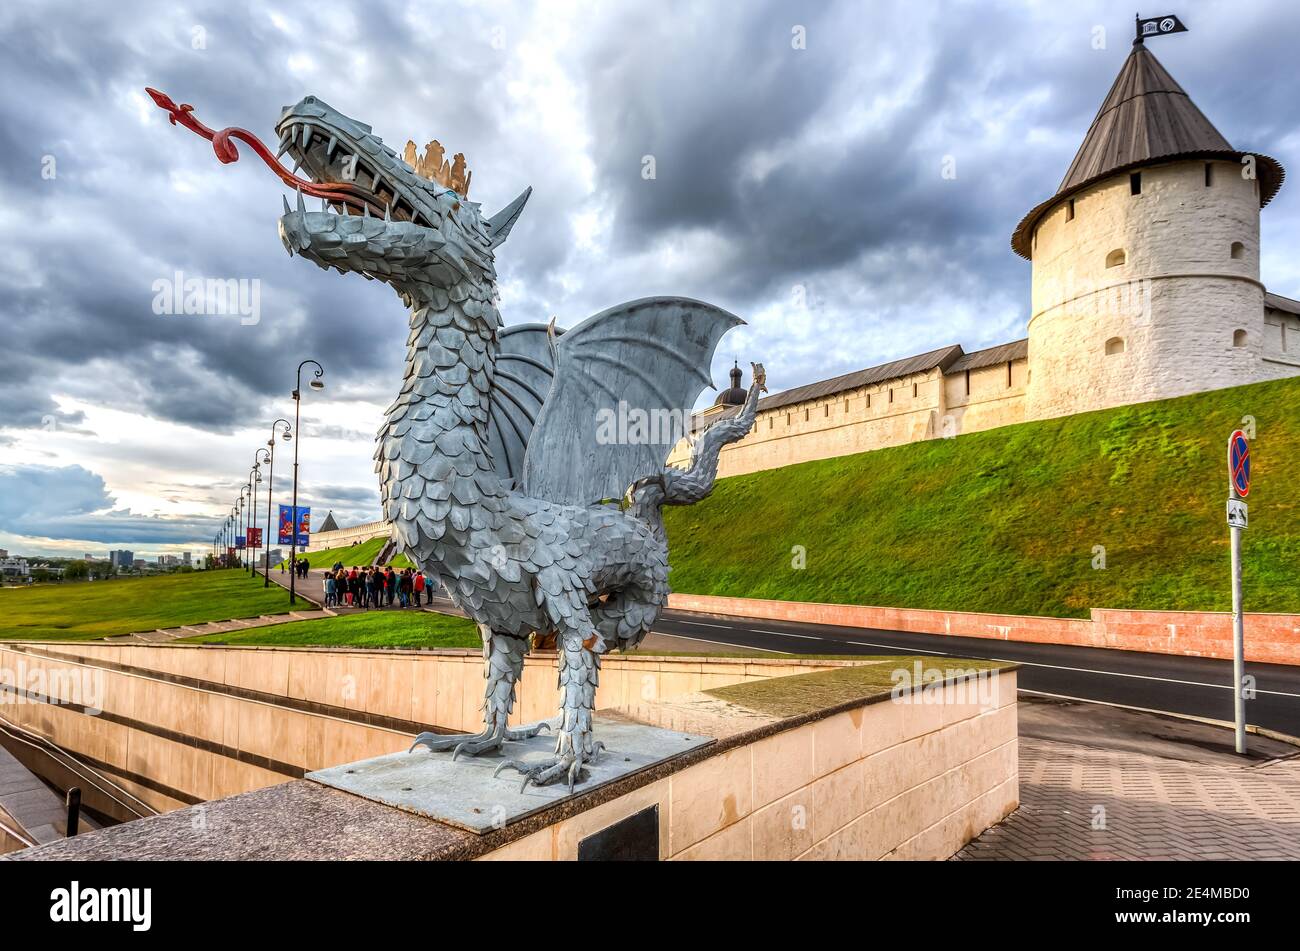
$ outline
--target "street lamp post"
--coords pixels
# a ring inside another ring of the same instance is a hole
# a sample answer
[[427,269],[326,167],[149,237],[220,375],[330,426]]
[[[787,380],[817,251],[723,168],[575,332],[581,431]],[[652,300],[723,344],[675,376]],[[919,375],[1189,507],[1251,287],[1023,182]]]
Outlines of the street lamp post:
[[[262,482],[261,468],[262,454],[268,451],[264,448],[260,447],[255,453],[255,461],[250,474],[250,483],[252,487],[252,493],[248,523],[250,529],[256,526],[257,504],[257,485]],[[250,577],[256,577],[256,551],[250,554],[249,563]]]
[[266,525],[264,543],[264,587],[269,587],[269,540],[271,536],[274,462],[275,448],[275,439],[277,428],[281,423],[285,426],[282,438],[289,442],[292,438],[291,427],[287,420],[277,419],[272,426],[271,437],[268,441],[269,463],[266,520]]
[[240,539],[244,537],[245,506],[247,485],[241,485],[237,505],[237,529],[235,537],[235,544],[238,566],[242,569],[244,565],[244,561],[246,550],[239,546]]
[[250,521],[248,512],[252,489],[252,477],[250,472],[250,479],[241,489],[241,519],[240,536],[245,542],[240,564],[241,569],[245,568],[249,555],[249,550],[247,546],[247,528]]
[[[295,404],[294,430],[298,438],[294,440],[293,486],[291,516],[292,523],[291,534],[291,552],[290,567],[296,569],[296,542],[298,535],[298,492],[299,446],[301,442],[300,414],[301,394],[301,372],[304,366],[311,365],[315,366],[314,377],[309,384],[312,389],[321,390],[324,386],[320,379],[323,375],[323,367],[315,360],[305,360],[298,365],[295,388],[292,394]],[[296,605],[296,571],[290,571],[290,606]]]

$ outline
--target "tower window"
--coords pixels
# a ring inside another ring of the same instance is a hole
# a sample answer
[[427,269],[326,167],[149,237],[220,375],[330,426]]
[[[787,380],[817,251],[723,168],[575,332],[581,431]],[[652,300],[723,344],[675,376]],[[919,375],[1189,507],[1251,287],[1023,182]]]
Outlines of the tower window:
[[810,419],[810,410],[809,408],[805,408],[805,421],[809,421]]
[[1247,331],[1243,329],[1237,329],[1233,335],[1233,348],[1244,348],[1247,344]]
[[969,396],[971,392],[971,372],[969,369],[964,372],[965,380],[965,395]]
[[1245,247],[1243,243],[1238,241],[1231,244],[1230,252],[1232,259],[1243,259],[1245,252]]
[[850,403],[847,398],[844,403],[844,410],[845,414],[848,414],[850,410]]
[[870,410],[872,403],[872,397],[869,392],[866,396],[866,408]]
[[829,415],[829,404],[825,404],[824,407],[824,417],[828,417]]
[[1105,353],[1107,356],[1121,354],[1125,352],[1126,348],[1126,344],[1124,339],[1120,337],[1113,337],[1106,341],[1105,346]]
[[1068,222],[1074,220],[1075,216],[1075,199],[1070,199],[1067,204],[1066,211],[1066,221]]
[[1126,255],[1124,249],[1115,249],[1108,253],[1104,264],[1108,268],[1125,265],[1126,261]]
[[1007,387],[1009,388],[1013,386],[1012,369],[1013,365],[1011,361],[1007,361]]
[[913,387],[913,399],[917,398],[919,394],[919,384],[914,382]]
[[1206,162],[1204,168],[1204,183],[1206,187],[1211,187],[1213,184],[1213,164]]
[[891,405],[894,400],[894,392],[892,388],[888,389],[888,401]]
[[1140,195],[1142,190],[1141,173],[1139,172],[1130,173],[1130,191],[1131,195]]

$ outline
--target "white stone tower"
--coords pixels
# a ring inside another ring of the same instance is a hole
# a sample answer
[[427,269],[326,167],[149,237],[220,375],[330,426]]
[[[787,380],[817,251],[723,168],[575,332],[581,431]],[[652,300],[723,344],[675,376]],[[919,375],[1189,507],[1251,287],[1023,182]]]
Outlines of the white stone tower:
[[1300,367],[1265,360],[1265,291],[1259,276],[1259,214],[1283,183],[1284,170],[1274,158],[1234,150],[1139,39],[1135,43],[1056,194],[1026,215],[1012,237],[1013,250],[1032,261],[1032,307],[1028,328],[1030,373],[1027,390],[1027,419],[1044,418],[1180,395],[1299,373]]

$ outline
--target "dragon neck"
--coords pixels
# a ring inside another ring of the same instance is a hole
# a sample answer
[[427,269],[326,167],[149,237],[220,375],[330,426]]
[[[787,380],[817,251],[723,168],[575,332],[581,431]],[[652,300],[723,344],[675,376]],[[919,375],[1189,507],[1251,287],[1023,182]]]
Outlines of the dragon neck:
[[[491,296],[491,287],[467,280],[446,289],[424,285],[404,290],[410,306],[410,327],[406,363],[406,379],[415,381],[399,400],[434,405],[428,419],[436,451],[459,459],[472,458],[479,483],[496,476],[488,448],[489,397],[498,347],[499,315]],[[440,435],[459,430],[463,439],[436,441]],[[468,475],[460,464],[456,471]]]

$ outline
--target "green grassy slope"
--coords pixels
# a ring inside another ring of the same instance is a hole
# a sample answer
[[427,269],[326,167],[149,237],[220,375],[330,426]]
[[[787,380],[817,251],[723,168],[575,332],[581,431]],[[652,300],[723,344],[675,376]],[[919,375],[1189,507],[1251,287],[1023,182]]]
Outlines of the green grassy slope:
[[310,568],[328,568],[340,560],[348,568],[355,566],[369,566],[379,553],[385,542],[385,538],[379,537],[354,545],[322,550],[313,552],[300,553],[298,557],[306,557]]
[[[992,430],[720,480],[712,496],[698,505],[666,510],[675,591],[701,594],[1056,616],[1086,616],[1090,607],[1230,610],[1228,535],[1225,522],[1227,436],[1247,414],[1256,418],[1249,528],[1244,535],[1244,589],[1246,610],[1300,613],[1300,379],[1290,379]],[[792,568],[794,545],[807,549],[806,569]],[[1094,546],[1105,546],[1106,568],[1094,570]]]
[[41,585],[0,590],[0,638],[81,640],[187,624],[288,612],[287,593],[280,587],[263,588],[262,580],[237,570],[213,570],[189,573],[93,582]]
[[218,643],[238,645],[392,647],[411,648],[479,648],[482,642],[476,626],[466,618],[414,610],[382,610],[323,619],[266,626],[239,631],[184,639],[185,643]]

